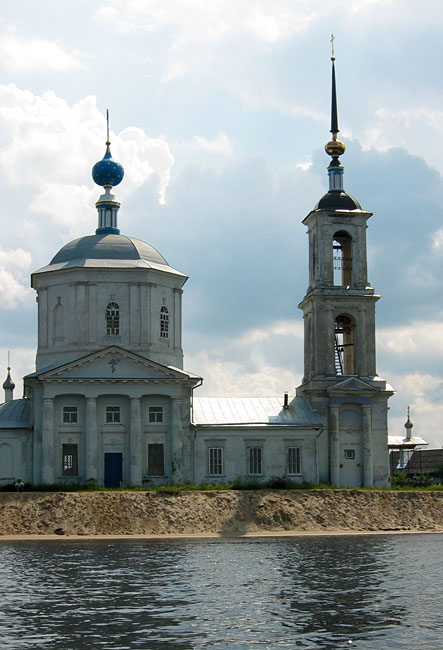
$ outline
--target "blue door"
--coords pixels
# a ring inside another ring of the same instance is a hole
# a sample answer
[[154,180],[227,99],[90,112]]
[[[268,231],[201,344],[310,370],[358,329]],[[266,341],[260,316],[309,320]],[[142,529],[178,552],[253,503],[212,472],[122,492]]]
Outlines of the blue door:
[[104,453],[104,483],[105,487],[114,488],[119,488],[122,481],[122,453]]

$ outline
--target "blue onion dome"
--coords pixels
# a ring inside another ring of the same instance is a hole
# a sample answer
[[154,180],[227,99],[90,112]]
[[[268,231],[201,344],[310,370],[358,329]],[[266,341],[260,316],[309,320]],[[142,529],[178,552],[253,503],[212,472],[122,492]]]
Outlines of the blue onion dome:
[[106,151],[103,159],[95,164],[92,169],[92,178],[97,185],[105,187],[113,187],[119,184],[122,180],[124,176],[124,169],[121,164],[113,160],[110,148],[110,143],[108,140]]

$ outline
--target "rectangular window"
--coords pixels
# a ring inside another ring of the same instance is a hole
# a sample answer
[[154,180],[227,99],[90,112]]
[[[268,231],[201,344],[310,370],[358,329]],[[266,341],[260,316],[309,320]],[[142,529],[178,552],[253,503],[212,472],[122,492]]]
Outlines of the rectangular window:
[[148,459],[147,476],[164,476],[164,445],[160,443],[155,443],[151,444],[148,444]]
[[301,474],[301,451],[300,447],[287,447],[287,474]]
[[64,406],[63,409],[63,423],[78,423],[77,407],[75,406]]
[[106,423],[119,423],[121,422],[120,415],[120,407],[118,406],[107,406],[106,409]]
[[353,449],[345,449],[344,451],[344,455],[345,459],[354,459],[355,457],[355,450]]
[[219,476],[223,474],[223,447],[208,447],[208,475],[215,476]]
[[78,476],[78,444],[62,444],[62,476]]
[[262,447],[258,446],[248,447],[248,471],[249,475],[261,475],[263,472],[263,451]]
[[163,421],[163,407],[159,406],[150,406],[148,410],[148,422],[151,423],[162,423]]

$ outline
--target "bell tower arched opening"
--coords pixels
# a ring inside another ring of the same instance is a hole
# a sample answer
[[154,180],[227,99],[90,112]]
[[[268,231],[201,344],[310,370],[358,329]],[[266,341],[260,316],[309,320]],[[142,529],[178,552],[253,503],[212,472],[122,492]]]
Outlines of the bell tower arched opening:
[[355,323],[349,316],[342,314],[335,319],[335,367],[337,375],[350,375],[355,374],[355,348],[354,344],[355,336]]
[[334,279],[334,286],[351,286],[353,282],[352,273],[352,237],[345,231],[342,230],[335,233],[333,237],[333,257]]

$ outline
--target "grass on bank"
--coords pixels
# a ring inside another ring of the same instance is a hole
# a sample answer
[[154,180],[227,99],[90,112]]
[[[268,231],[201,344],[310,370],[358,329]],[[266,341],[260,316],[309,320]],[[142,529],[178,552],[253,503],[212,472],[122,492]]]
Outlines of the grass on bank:
[[[220,484],[215,484],[204,482],[197,484],[192,483],[128,488],[124,487],[116,488],[108,488],[95,484],[60,483],[48,484],[25,484],[25,492],[63,492],[134,491],[172,493],[188,491],[243,490],[339,490],[345,489],[336,487],[323,483],[316,484],[304,482],[304,483],[297,482],[285,476],[281,477],[275,476],[266,481],[253,480],[247,481],[239,478],[230,483]],[[443,491],[442,477],[435,477],[425,474],[408,475],[404,472],[400,472],[391,478],[390,486],[385,488],[350,488],[354,490],[368,490],[425,491]],[[15,491],[14,483],[0,486],[0,492],[8,492]]]

